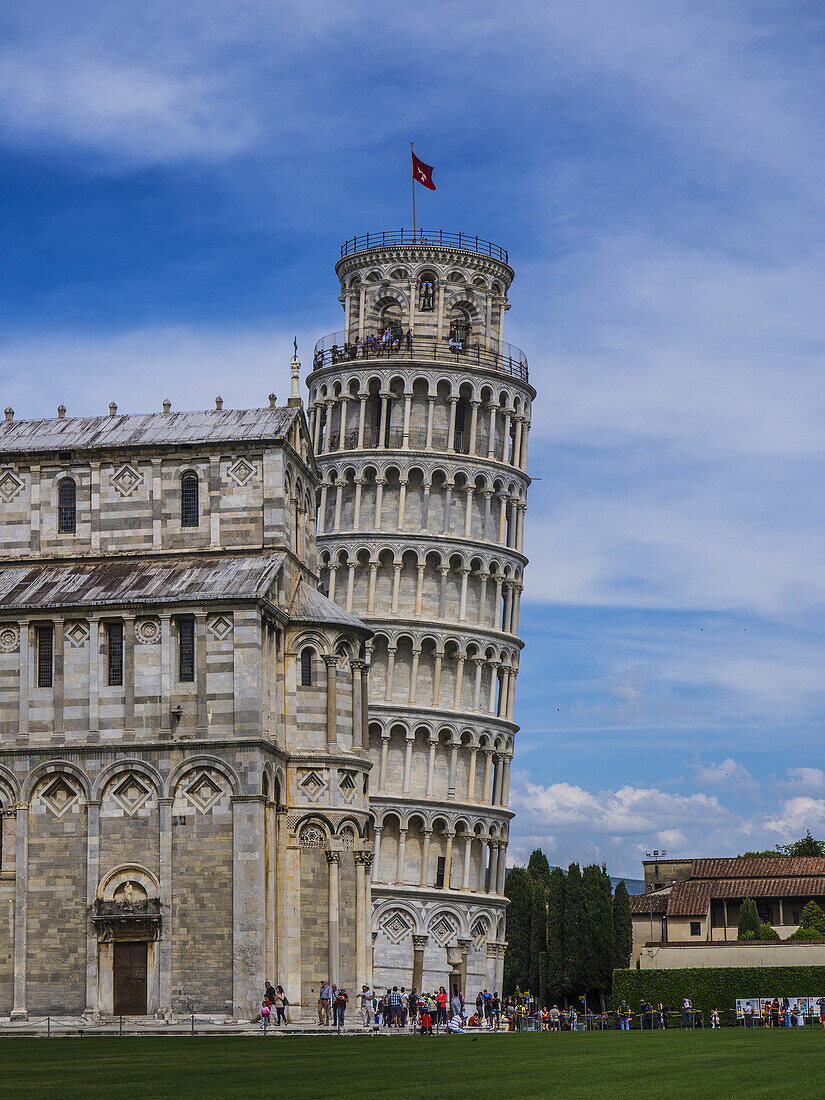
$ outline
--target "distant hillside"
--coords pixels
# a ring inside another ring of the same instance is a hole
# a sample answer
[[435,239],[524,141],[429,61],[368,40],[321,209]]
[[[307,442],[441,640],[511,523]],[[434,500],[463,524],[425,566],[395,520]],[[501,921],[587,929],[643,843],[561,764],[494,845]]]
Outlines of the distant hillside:
[[623,880],[629,894],[645,893],[645,886],[643,880],[629,878],[622,876],[617,877],[611,876],[610,878],[612,890],[614,890],[619,881]]

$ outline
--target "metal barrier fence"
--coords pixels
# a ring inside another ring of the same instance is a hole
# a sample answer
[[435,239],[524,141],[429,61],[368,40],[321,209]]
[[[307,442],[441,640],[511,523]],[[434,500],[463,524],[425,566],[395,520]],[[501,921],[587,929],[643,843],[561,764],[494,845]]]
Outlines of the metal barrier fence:
[[358,344],[345,341],[345,332],[337,332],[319,339],[314,347],[313,370],[332,365],[365,360],[407,360],[419,362],[440,362],[469,367],[477,366],[504,373],[521,381],[529,382],[529,372],[526,354],[519,347],[503,342],[500,351],[492,351],[470,342],[447,342],[429,337],[405,336],[383,344],[379,336],[373,342],[366,340]]
[[435,245],[453,247],[489,256],[508,263],[508,252],[499,246],[472,234],[447,232],[442,230],[428,230],[418,229],[414,232],[410,230],[400,229],[358,235],[344,242],[340,250],[341,258],[371,248],[395,246]]

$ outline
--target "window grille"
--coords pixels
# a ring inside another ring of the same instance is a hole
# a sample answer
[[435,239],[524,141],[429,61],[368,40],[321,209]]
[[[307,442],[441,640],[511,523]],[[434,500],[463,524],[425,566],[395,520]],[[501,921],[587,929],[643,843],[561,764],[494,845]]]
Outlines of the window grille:
[[313,651],[309,648],[305,648],[301,653],[301,686],[312,686],[313,682]]
[[73,479],[65,478],[60,483],[58,489],[58,533],[76,533],[76,485]]
[[185,473],[181,479],[181,527],[199,527],[199,484],[197,475],[193,473]]
[[122,686],[123,682],[123,626],[122,622],[107,623],[108,647],[108,685],[113,686]]
[[195,626],[193,618],[180,618],[178,622],[179,646],[179,682],[194,682],[195,676]]
[[49,625],[37,626],[37,665],[38,687],[53,687],[53,627]]

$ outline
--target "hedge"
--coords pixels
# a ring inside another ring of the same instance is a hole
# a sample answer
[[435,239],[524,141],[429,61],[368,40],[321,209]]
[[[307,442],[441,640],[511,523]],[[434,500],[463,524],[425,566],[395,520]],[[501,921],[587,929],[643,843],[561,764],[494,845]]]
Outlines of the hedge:
[[624,998],[633,1011],[637,1011],[639,1002],[645,1000],[653,1004],[665,1003],[675,1011],[680,1010],[683,997],[688,996],[696,1010],[709,1011],[714,1008],[726,1013],[733,1013],[737,998],[756,998],[825,996],[825,966],[782,966],[778,967],[692,968],[652,970],[614,969],[611,1002],[613,1009]]

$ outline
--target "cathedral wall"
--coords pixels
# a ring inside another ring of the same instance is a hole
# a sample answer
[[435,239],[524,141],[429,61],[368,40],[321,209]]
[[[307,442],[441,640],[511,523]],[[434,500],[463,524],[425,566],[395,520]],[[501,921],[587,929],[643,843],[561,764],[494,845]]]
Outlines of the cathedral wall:
[[[191,773],[179,783],[172,809],[172,976],[172,1009],[177,1012],[226,1012],[233,998],[233,824],[229,789],[221,775],[213,770],[205,772],[206,782]],[[192,797],[208,808],[202,813],[192,805]]]
[[13,879],[3,877],[0,881],[0,1015],[9,1016],[13,1005],[13,971],[14,949],[14,898],[15,888]]
[[38,784],[30,805],[28,841],[27,993],[28,1010],[37,1015],[82,1013],[86,1002],[85,976],[86,956],[86,845],[84,804],[80,784],[72,775],[48,775]]

